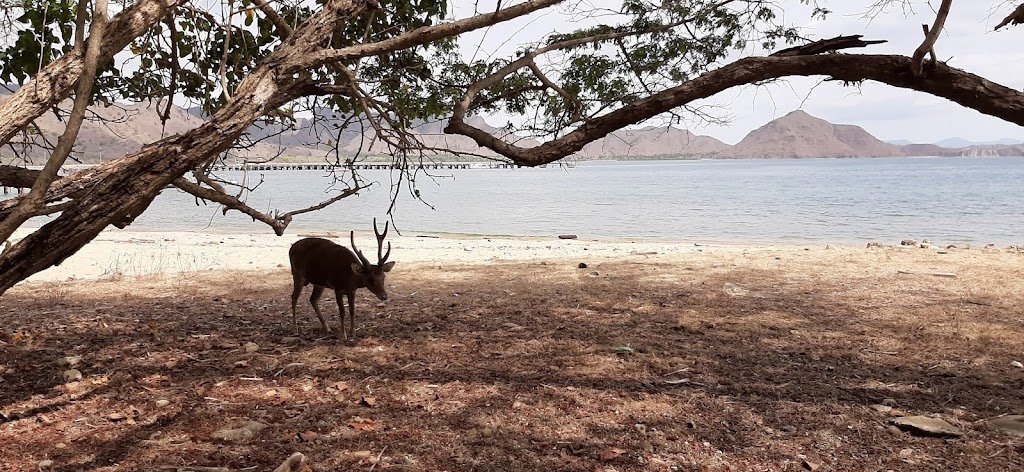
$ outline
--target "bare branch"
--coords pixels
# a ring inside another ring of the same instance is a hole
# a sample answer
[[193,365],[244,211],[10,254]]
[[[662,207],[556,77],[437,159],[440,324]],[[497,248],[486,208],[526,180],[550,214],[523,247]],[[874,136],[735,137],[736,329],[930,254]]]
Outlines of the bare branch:
[[835,52],[842,49],[857,48],[864,47],[875,44],[880,44],[888,41],[882,40],[863,40],[861,35],[850,35],[848,36],[838,36],[833,38],[821,40],[802,45],[780,50],[770,55],[774,57],[793,56],[804,56],[821,54]]
[[1014,25],[1024,23],[1024,4],[1021,4],[1010,14],[1001,21],[993,30],[997,30],[1009,24]]
[[237,197],[227,194],[221,186],[208,180],[203,183],[215,185],[217,188],[207,188],[182,177],[174,180],[173,185],[182,190],[201,199],[215,202],[223,205],[223,213],[226,214],[230,210],[236,210],[251,217],[255,221],[260,221],[271,227],[279,237],[283,234],[295,215],[320,210],[340,200],[353,195],[363,188],[357,185],[344,191],[338,195],[320,203],[309,207],[280,214],[276,213],[272,215],[256,210]]
[[477,15],[443,24],[421,27],[409,32],[378,42],[357,45],[339,49],[317,51],[307,56],[297,65],[298,69],[316,67],[334,61],[341,61],[388,53],[427,43],[510,20],[560,3],[565,0],[529,0],[520,4],[498,10],[492,13]]
[[933,50],[935,44],[944,27],[944,23],[950,11],[952,0],[942,0],[939,10],[933,24],[930,30],[925,26],[925,38],[921,45],[914,51],[912,58],[912,70],[915,76],[919,77],[923,76],[923,61],[925,56],[928,52]]

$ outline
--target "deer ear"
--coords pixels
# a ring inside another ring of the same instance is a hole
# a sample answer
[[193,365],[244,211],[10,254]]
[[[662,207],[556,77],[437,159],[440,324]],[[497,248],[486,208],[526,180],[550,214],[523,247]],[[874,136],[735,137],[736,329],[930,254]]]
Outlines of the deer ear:
[[385,263],[382,267],[382,268],[384,272],[388,272],[392,270],[396,263],[395,261]]
[[351,266],[353,273],[358,274],[362,273],[363,271],[363,266],[359,263],[352,263]]

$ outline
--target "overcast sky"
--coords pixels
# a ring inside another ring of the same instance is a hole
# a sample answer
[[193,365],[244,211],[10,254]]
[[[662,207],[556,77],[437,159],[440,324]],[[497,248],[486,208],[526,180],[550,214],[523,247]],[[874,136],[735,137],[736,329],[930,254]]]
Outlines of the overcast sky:
[[[937,97],[874,83],[866,83],[857,88],[831,83],[820,84],[817,78],[796,78],[770,86],[733,88],[704,102],[724,107],[721,112],[732,119],[728,127],[694,123],[688,126],[694,133],[709,135],[733,144],[750,131],[797,108],[835,123],[857,124],[883,140],[907,139],[916,142],[933,142],[952,137],[981,141],[1009,138],[1024,139],[1024,128],[977,112]],[[998,0],[959,0],[954,2],[944,32],[936,46],[938,57],[950,64],[1015,89],[1024,89],[1024,25],[993,32],[993,28],[1013,7]],[[780,0],[781,5],[792,4],[787,10],[787,20],[804,28],[804,35],[813,38],[825,38],[843,34],[863,34],[866,39],[886,39],[888,43],[861,49],[868,53],[896,53],[910,55],[922,39],[921,23],[932,23],[935,14],[926,1],[911,2],[914,12],[896,8],[869,21],[864,15],[874,0],[836,0],[820,2],[835,12],[824,21],[811,21],[806,9],[793,0]],[[571,8],[561,8],[461,38],[463,50],[483,55],[500,54],[552,31],[567,31],[579,24],[580,19],[571,17]],[[461,16],[472,11],[462,7],[455,10]],[[939,1],[931,2],[937,8]]]

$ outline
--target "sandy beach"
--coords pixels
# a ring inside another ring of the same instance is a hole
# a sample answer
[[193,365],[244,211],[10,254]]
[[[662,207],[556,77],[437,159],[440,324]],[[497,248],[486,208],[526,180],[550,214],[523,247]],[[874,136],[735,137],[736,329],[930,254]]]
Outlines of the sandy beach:
[[[270,269],[288,266],[288,247],[302,237],[312,236],[329,238],[346,247],[350,246],[348,233],[316,232],[299,232],[278,237],[269,232],[257,233],[154,232],[108,230],[62,264],[35,275],[28,281],[53,281],[73,279],[91,280],[106,277],[133,277],[224,270]],[[392,232],[388,238],[394,248],[392,259],[404,264],[473,264],[518,261],[571,260],[643,259],[652,256],[690,255],[782,250],[823,249],[825,244],[792,245],[750,244],[723,244],[700,241],[596,238],[560,239],[556,236],[544,237],[483,236],[408,232],[400,236]],[[356,233],[356,245],[368,254],[376,250],[373,233]],[[23,231],[15,234],[15,240],[25,235]]]
[[[291,332],[287,247],[299,236],[122,232],[112,231],[63,264],[13,288],[0,299],[0,464],[5,470],[34,471],[50,460],[54,470],[144,470],[190,466],[237,470],[271,470],[295,451],[308,455],[316,470],[851,470],[941,470],[1000,471],[1024,468],[1024,438],[993,430],[990,421],[1024,412],[1024,255],[1015,249],[711,244],[689,241],[557,239],[408,234],[393,238],[395,269],[387,278],[390,300],[382,303],[362,290],[357,297],[356,340],[348,343],[322,332],[304,296],[298,314],[301,335]],[[941,439],[895,425],[908,416],[940,419],[953,429]],[[320,306],[336,329],[336,305],[328,293]],[[359,234],[357,242],[372,252],[372,234]]]

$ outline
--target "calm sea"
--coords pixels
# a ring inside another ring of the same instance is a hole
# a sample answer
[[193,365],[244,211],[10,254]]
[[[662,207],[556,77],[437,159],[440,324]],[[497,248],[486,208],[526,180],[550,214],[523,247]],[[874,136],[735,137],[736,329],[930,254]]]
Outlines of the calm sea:
[[[417,185],[426,204],[401,191],[393,215],[400,230],[501,235],[552,235],[570,233],[585,237],[634,237],[737,242],[816,242],[859,243],[876,240],[892,243],[904,238],[929,239],[939,244],[959,242],[1009,244],[1024,243],[1024,158],[878,158],[870,159],[737,160],[590,162],[566,168],[434,171],[435,179],[421,176]],[[213,205],[197,207],[193,197],[167,189],[131,228],[138,230],[230,231],[271,232],[264,226],[233,211],[224,217]],[[383,218],[390,203],[392,175],[384,171],[363,171],[364,178],[376,184],[362,193],[319,212],[297,216],[289,230],[293,233],[305,230],[369,230],[371,217]],[[266,171],[263,182],[248,200],[256,209],[295,209],[333,196],[329,187],[331,179],[322,171]],[[241,173],[225,173],[226,179],[241,180]]]

